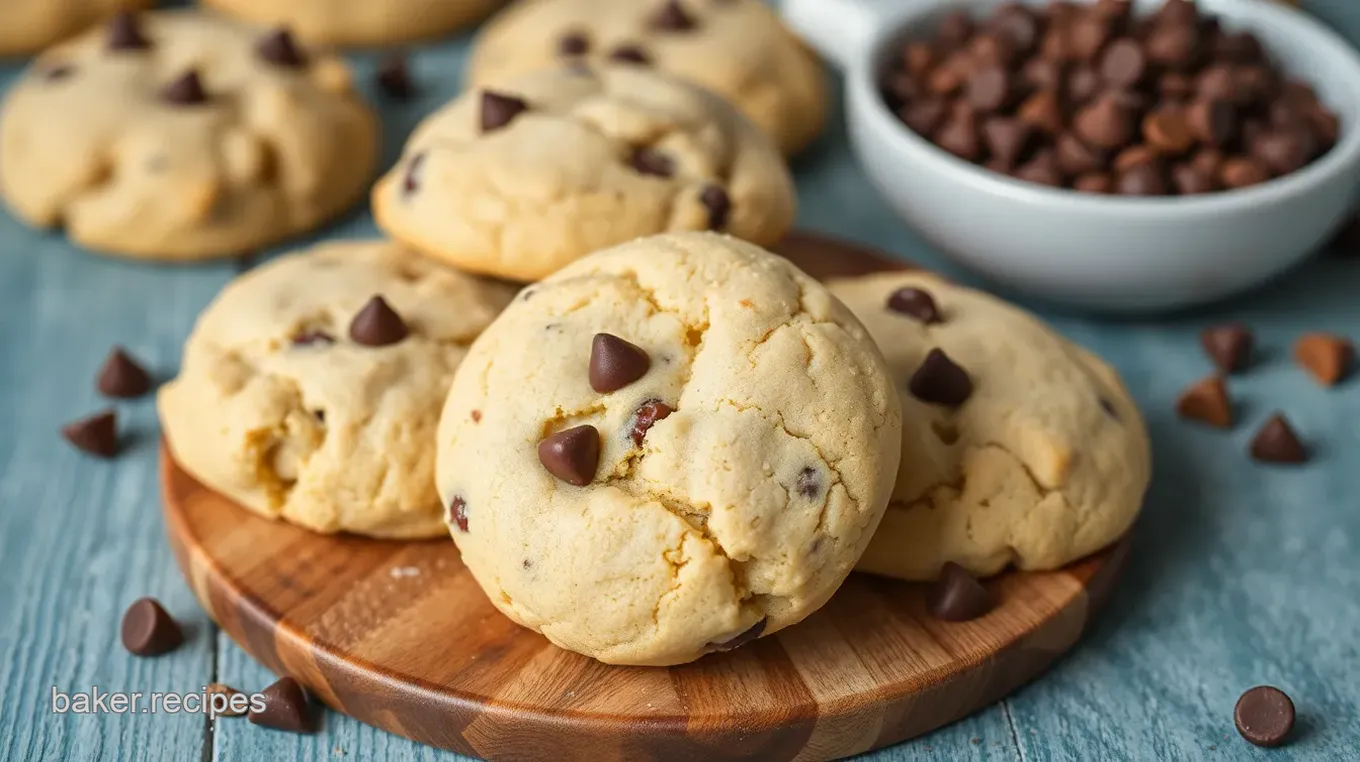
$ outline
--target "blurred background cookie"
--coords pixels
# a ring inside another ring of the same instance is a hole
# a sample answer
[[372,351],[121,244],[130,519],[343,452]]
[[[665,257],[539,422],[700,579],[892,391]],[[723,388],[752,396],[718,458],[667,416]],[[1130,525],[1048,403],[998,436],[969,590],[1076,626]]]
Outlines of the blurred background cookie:
[[480,19],[503,0],[204,0],[204,4],[218,10],[258,24],[286,26],[309,44],[351,46],[381,46],[439,37]]
[[130,10],[147,7],[151,0],[4,0],[0,5],[0,56],[17,55],[39,50],[67,36],[81,31],[121,10]]

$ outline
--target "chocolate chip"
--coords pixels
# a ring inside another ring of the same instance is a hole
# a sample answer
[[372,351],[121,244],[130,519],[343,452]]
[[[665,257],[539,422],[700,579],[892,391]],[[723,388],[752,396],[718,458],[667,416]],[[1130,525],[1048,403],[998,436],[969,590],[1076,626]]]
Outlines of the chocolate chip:
[[1148,61],[1145,53],[1137,41],[1129,38],[1123,38],[1110,42],[1101,58],[1100,73],[1106,83],[1115,88],[1130,88],[1139,85],[1148,70]]
[[1213,43],[1213,54],[1235,63],[1249,64],[1262,60],[1264,56],[1264,49],[1259,40],[1252,33],[1245,31],[1233,33],[1223,33],[1215,36]]
[[141,366],[121,347],[115,346],[107,357],[99,373],[96,386],[100,392],[106,396],[117,398],[137,398],[152,389],[152,379],[145,369]]
[[1195,91],[1194,81],[1185,74],[1177,72],[1166,72],[1158,81],[1158,89],[1163,98],[1176,101],[1185,101],[1193,98]]
[[678,0],[668,0],[663,6],[651,19],[652,28],[662,31],[675,32],[688,31],[694,29],[696,25],[695,21]]
[[301,68],[307,65],[308,58],[298,46],[289,30],[284,26],[264,35],[256,45],[256,52],[265,61],[288,68]]
[[630,158],[630,164],[639,174],[668,178],[674,174],[674,164],[672,159],[665,154],[647,147],[640,147],[634,151]]
[[1226,160],[1221,171],[1222,184],[1231,189],[1238,189],[1253,186],[1270,180],[1268,169],[1258,161],[1251,158],[1236,157]]
[[1094,68],[1087,66],[1079,66],[1069,74],[1067,82],[1067,96],[1071,103],[1078,105],[1087,103],[1097,95],[1101,88],[1101,81],[1100,76]]
[[731,201],[727,192],[719,185],[707,184],[700,193],[700,202],[708,212],[708,226],[710,230],[720,231],[726,227],[731,211]]
[[635,446],[640,447],[648,431],[656,422],[669,416],[674,410],[666,404],[658,400],[653,399],[642,403],[634,416],[630,436]]
[[285,676],[261,691],[264,701],[264,707],[262,711],[251,710],[248,716],[251,723],[260,726],[294,733],[309,733],[315,731],[315,721],[307,695],[298,681],[291,677]]
[[949,11],[940,21],[938,29],[938,35],[945,44],[953,46],[963,45],[973,33],[973,21],[970,15],[965,11]]
[[1344,337],[1325,333],[1311,333],[1301,336],[1296,342],[1294,348],[1294,357],[1296,362],[1313,376],[1321,385],[1329,387],[1336,384],[1347,376],[1355,358],[1355,345]]
[[989,591],[961,566],[953,562],[945,562],[939,578],[932,587],[927,599],[927,607],[932,616],[942,621],[959,622],[972,620],[987,614],[994,606],[994,599]]
[[1092,104],[1079,111],[1073,122],[1074,133],[1084,142],[1093,147],[1108,149],[1117,149],[1126,145],[1132,140],[1134,133],[1134,123],[1129,112],[1119,100],[1109,95],[1101,97]]
[[1200,333],[1200,342],[1204,351],[1222,373],[1229,374],[1236,373],[1246,368],[1250,361],[1254,343],[1253,334],[1244,323],[1229,323],[1207,327]]
[[913,131],[924,137],[929,138],[933,137],[947,113],[947,104],[941,99],[932,97],[927,99],[918,99],[901,108],[898,112],[899,118]]
[[134,602],[123,615],[120,631],[122,644],[130,653],[140,656],[154,656],[164,654],[177,648],[183,641],[183,634],[178,624],[154,598],[144,597]]
[[1205,96],[1193,101],[1185,111],[1186,123],[1195,137],[1211,146],[1223,146],[1235,139],[1239,124],[1237,107],[1227,100]]
[[397,343],[405,339],[409,334],[408,328],[399,314],[394,311],[380,295],[374,295],[354,317],[349,327],[349,337],[355,342],[363,346],[380,347]]
[[1237,730],[1245,740],[1257,746],[1272,747],[1281,745],[1289,737],[1295,722],[1295,707],[1289,696],[1277,688],[1270,686],[1256,686],[1243,693],[1235,705],[1234,719]]
[[480,120],[481,132],[485,134],[502,128],[510,123],[520,114],[528,109],[528,104],[523,99],[510,95],[489,90],[482,92],[480,107]]
[[300,347],[311,346],[317,344],[329,345],[334,343],[335,339],[331,334],[323,330],[313,329],[293,335],[290,340],[293,346]]
[[1250,445],[1250,453],[1253,459],[1259,461],[1284,464],[1300,464],[1308,461],[1308,453],[1283,415],[1277,412],[1258,430]]
[[821,483],[816,470],[810,467],[806,467],[800,471],[796,480],[795,489],[801,495],[808,498],[815,498],[819,496],[821,492]]
[[639,65],[649,65],[651,60],[647,53],[639,46],[630,44],[618,46],[611,51],[609,55],[609,59],[615,62]]
[[1114,180],[1109,174],[1097,172],[1082,174],[1073,180],[1073,189],[1086,193],[1109,194],[1114,191]]
[[1059,169],[1066,174],[1073,176],[1079,176],[1100,171],[1106,163],[1105,158],[1101,153],[1089,147],[1074,135],[1069,133],[1065,133],[1058,135],[1055,152]]
[[406,56],[400,53],[393,53],[386,56],[378,63],[375,73],[375,78],[378,86],[382,93],[388,97],[401,100],[408,99],[414,96],[416,92],[415,84],[411,75]]
[[990,25],[994,32],[1007,40],[1020,52],[1031,52],[1039,41],[1040,25],[1028,9],[1020,5],[1003,5],[997,11]]
[[1115,192],[1120,195],[1135,196],[1154,196],[1167,194],[1169,190],[1164,171],[1159,163],[1140,163],[1118,174],[1115,184]]
[[1141,165],[1155,165],[1160,168],[1162,157],[1161,153],[1153,145],[1141,144],[1128,147],[1120,152],[1115,156],[1113,167],[1116,173],[1123,173]]
[[[212,709],[212,715],[218,717],[235,717],[240,716],[248,711],[248,705],[245,698],[238,699],[234,697],[245,695],[240,691],[221,683],[211,683],[204,688],[209,695],[209,705]],[[222,700],[216,699],[220,695]]]
[[1016,59],[1019,51],[1008,39],[992,33],[983,33],[976,36],[970,41],[967,51],[973,60],[985,66],[994,65],[1010,66]]
[[110,50],[119,51],[140,50],[149,48],[151,44],[142,32],[138,15],[131,11],[120,11],[110,18],[107,24],[105,32],[105,39],[106,47]]
[[560,37],[558,41],[558,53],[563,56],[568,57],[572,57],[585,55],[589,51],[590,45],[589,38],[582,32],[577,31],[575,32],[569,32]]
[[538,458],[547,471],[557,478],[575,486],[586,486],[594,479],[600,456],[600,442],[598,432],[593,426],[583,425],[561,431],[542,440],[538,446]]
[[1000,110],[1007,104],[1011,97],[1012,91],[1010,76],[1007,70],[999,65],[985,67],[975,72],[968,80],[966,87],[966,96],[971,104],[983,112],[990,112]]
[[983,122],[983,133],[985,141],[993,159],[997,160],[1004,167],[1013,167],[1025,151],[1034,134],[1034,128],[1028,123],[1016,118],[997,116]]
[[1172,167],[1171,174],[1173,184],[1180,195],[1191,195],[1207,193],[1219,190],[1221,186],[1216,180],[1214,175],[1205,172],[1194,164],[1178,164]]
[[606,333],[596,333],[593,339],[589,363],[589,383],[595,391],[602,394],[612,392],[625,387],[642,378],[650,369],[650,357],[642,348],[616,336]]
[[162,88],[160,92],[161,99],[169,103],[177,105],[198,105],[208,102],[208,97],[197,71],[191,68]]
[[1232,408],[1224,380],[1218,376],[1211,376],[1193,384],[1185,389],[1179,397],[1176,406],[1176,412],[1182,418],[1201,422],[1220,428],[1230,428],[1233,424]]
[[118,453],[118,442],[115,410],[107,410],[90,417],[70,423],[62,427],[61,434],[67,441],[78,449],[89,454],[109,459]]
[[935,63],[936,57],[934,51],[930,45],[920,42],[910,42],[903,49],[901,55],[901,62],[906,74],[913,78],[919,78],[925,75]]
[[1192,23],[1175,23],[1157,25],[1146,39],[1146,50],[1148,58],[1157,65],[1174,70],[1185,70],[1192,67],[1196,61],[1199,53],[1199,42],[1197,26]]
[[1198,76],[1196,80],[1196,90],[1198,97],[1207,99],[1220,100],[1236,104],[1239,100],[1236,77],[1231,67],[1224,64],[1216,64],[1205,68]]
[[452,497],[452,499],[446,511],[445,518],[445,523],[451,525],[456,525],[461,532],[468,533],[468,524],[467,505],[465,500],[459,496]]
[[1102,15],[1091,13],[1084,13],[1075,19],[1070,26],[1068,37],[1073,56],[1079,61],[1094,62],[1111,35],[1111,25],[1108,19]]
[[933,324],[942,322],[941,314],[933,297],[928,291],[913,287],[902,287],[890,294],[886,304],[889,310],[912,317],[926,324]]
[[1029,182],[1052,187],[1061,187],[1064,183],[1064,178],[1059,168],[1055,152],[1051,149],[1044,149],[1035,153],[1033,157],[1013,173],[1015,178]]
[[426,155],[423,151],[413,155],[409,160],[405,174],[403,175],[402,186],[403,194],[408,197],[418,190],[420,185],[420,181],[419,174],[426,159]]
[[1057,62],[1036,57],[1025,64],[1021,71],[1021,81],[1033,90],[1050,90],[1056,92],[1062,88],[1063,82],[1063,66]]
[[935,137],[937,144],[946,151],[966,160],[975,160],[982,154],[982,146],[976,119],[965,115],[953,115],[939,129]]
[[1300,130],[1278,130],[1265,133],[1257,137],[1251,142],[1250,149],[1253,156],[1277,175],[1289,174],[1300,169],[1311,160],[1311,148],[1307,133]]
[[973,384],[966,371],[956,364],[941,349],[933,348],[927,355],[925,359],[915,372],[909,382],[909,391],[916,397],[924,402],[952,407],[960,407],[973,393]]
[[1195,144],[1195,136],[1184,113],[1178,109],[1170,108],[1163,108],[1150,113],[1143,119],[1142,132],[1145,140],[1160,152],[1167,155],[1179,155],[1189,150]]
[[712,652],[728,652],[759,638],[766,626],[766,619],[762,618],[746,630],[732,637],[723,640],[710,643],[709,647]]

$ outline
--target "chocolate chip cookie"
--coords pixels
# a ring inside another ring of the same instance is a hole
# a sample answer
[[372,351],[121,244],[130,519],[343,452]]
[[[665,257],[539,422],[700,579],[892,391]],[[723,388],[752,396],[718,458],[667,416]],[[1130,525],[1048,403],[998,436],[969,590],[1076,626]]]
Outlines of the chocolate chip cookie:
[[3,10],[0,14],[0,57],[28,53],[42,48],[107,18],[120,10],[134,10],[149,5],[148,0],[63,0],[59,2],[52,0],[4,0]]
[[894,273],[831,282],[828,287],[860,318],[885,354],[901,397],[904,419],[901,470],[882,524],[857,569],[905,579],[931,579],[950,561],[977,575],[990,575],[1011,564],[1022,569],[1054,569],[1091,553],[1119,538],[1135,520],[1150,478],[1150,446],[1140,413],[1114,371],[1100,359],[1064,339],[1034,317],[991,296],[920,273]]
[[428,261],[389,242],[362,241],[326,244],[270,262],[232,282],[202,314],[187,343],[180,375],[161,390],[158,400],[162,426],[178,463],[205,484],[255,512],[325,533],[344,531],[373,536],[407,538],[446,534],[434,481],[434,430],[454,373],[468,346],[514,294],[508,287],[480,280]]
[[747,243],[713,233],[679,233],[640,239],[593,255],[526,289],[475,343],[456,375],[438,431],[437,482],[462,559],[501,612],[564,647],[613,664],[664,665],[686,662],[795,624],[823,604],[850,572],[878,522],[897,470],[901,415],[887,367],[857,320],[821,286],[785,260]]
[[205,4],[221,11],[255,23],[287,26],[309,43],[325,45],[346,45],[384,46],[442,36],[481,18],[499,4],[502,0],[205,0]]

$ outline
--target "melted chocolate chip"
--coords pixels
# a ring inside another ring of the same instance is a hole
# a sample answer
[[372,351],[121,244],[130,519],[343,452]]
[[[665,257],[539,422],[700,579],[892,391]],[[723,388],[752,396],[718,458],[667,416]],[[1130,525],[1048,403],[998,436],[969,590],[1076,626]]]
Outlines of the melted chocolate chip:
[[914,396],[925,402],[953,407],[961,406],[972,394],[973,384],[966,371],[956,364],[941,350],[937,348],[930,351],[909,382],[909,389]]
[[634,417],[630,436],[635,446],[640,446],[649,430],[656,422],[669,416],[675,410],[663,402],[653,399],[645,402],[639,407]]
[[482,133],[492,132],[506,126],[520,114],[528,109],[528,104],[523,99],[510,95],[487,90],[482,93],[480,115],[480,123]]
[[725,652],[733,650],[758,638],[763,634],[766,626],[766,619],[762,618],[746,630],[728,639],[708,644],[712,652]]
[[317,329],[312,329],[293,335],[290,340],[293,346],[298,347],[304,347],[319,344],[329,345],[335,343],[335,338],[329,333],[323,330]]
[[539,460],[546,470],[558,479],[577,486],[586,486],[594,479],[598,466],[600,451],[600,441],[598,431],[591,425],[583,425],[561,431],[542,440],[538,446]]
[[923,289],[912,287],[903,287],[893,292],[889,297],[886,305],[889,310],[912,317],[926,324],[941,323],[942,319],[936,303],[931,294]]
[[635,150],[630,159],[631,166],[640,174],[669,178],[674,174],[674,164],[671,158],[663,153],[647,147],[642,147]]
[[822,489],[820,480],[818,477],[818,473],[813,467],[806,467],[800,471],[796,480],[795,487],[796,491],[801,495],[808,498],[815,498],[819,496]]
[[599,333],[594,336],[589,363],[589,381],[592,389],[601,394],[615,391],[631,384],[644,376],[650,368],[650,358],[645,350],[616,336],[605,333]]
[[445,520],[447,524],[456,525],[461,532],[468,533],[468,518],[466,501],[461,497],[455,496],[451,501],[446,512]]

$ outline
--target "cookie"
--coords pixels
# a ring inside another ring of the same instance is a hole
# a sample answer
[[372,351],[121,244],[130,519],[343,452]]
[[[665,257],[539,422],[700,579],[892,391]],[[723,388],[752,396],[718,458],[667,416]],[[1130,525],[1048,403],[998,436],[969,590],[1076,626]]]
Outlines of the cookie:
[[499,87],[527,72],[562,63],[611,61],[663,70],[714,91],[736,105],[789,156],[801,151],[820,133],[826,118],[828,94],[819,60],[781,22],[777,15],[761,0],[521,0],[497,15],[484,27],[474,45],[466,72],[469,87]]
[[157,396],[162,427],[178,464],[208,486],[263,516],[281,518],[322,534],[343,531],[379,537],[408,538],[446,535],[434,482],[434,433],[454,372],[472,341],[513,297],[513,290],[440,266],[386,241],[360,241],[326,244],[264,264],[230,283],[200,317],[186,344],[181,372]]
[[524,291],[474,344],[456,375],[439,427],[437,481],[463,560],[500,611],[562,647],[614,664],[669,665],[731,648],[798,622],[825,602],[851,570],[874,530],[891,490],[900,444],[900,409],[883,359],[851,312],[790,263],[746,242],[711,233],[677,233],[642,239],[594,254]]
[[63,225],[74,242],[95,250],[137,258],[191,260],[239,254],[312,229],[352,205],[364,194],[376,161],[378,127],[375,117],[352,89],[350,71],[339,59],[302,50],[287,36],[188,11],[124,15],[43,53],[11,90],[0,112],[0,193],[17,216],[38,228]]
[[386,233],[425,253],[470,271],[523,281],[539,280],[590,252],[640,237],[670,231],[715,229],[763,245],[776,243],[792,223],[795,201],[788,170],[768,139],[725,102],[710,93],[651,71],[616,67],[603,70],[559,69],[532,73],[497,90],[471,90],[419,125],[399,162],[375,187],[372,204],[377,222]]
[[119,10],[143,8],[150,4],[146,0],[5,0],[0,26],[0,56],[13,56],[38,50],[107,18]]
[[1029,570],[1057,568],[1116,541],[1130,526],[1141,507],[1150,476],[1150,445],[1140,413],[1114,371],[1098,358],[1061,337],[1031,315],[994,297],[920,273],[891,273],[833,282],[828,286],[860,318],[885,355],[901,395],[904,419],[901,470],[882,524],[857,569],[910,580],[933,578],[951,560],[977,575],[991,575],[1010,564]]
[[483,17],[499,4],[501,0],[203,0],[207,6],[251,22],[269,25],[285,25],[309,43],[346,46],[383,46],[440,37]]

